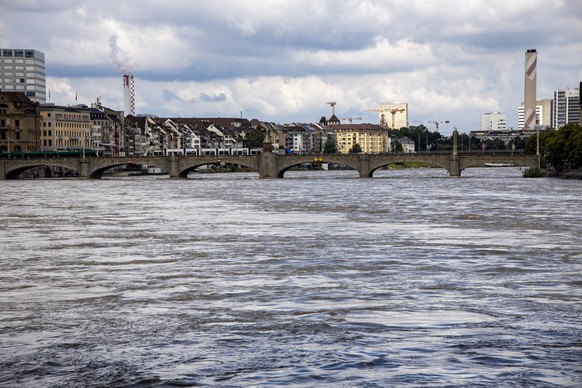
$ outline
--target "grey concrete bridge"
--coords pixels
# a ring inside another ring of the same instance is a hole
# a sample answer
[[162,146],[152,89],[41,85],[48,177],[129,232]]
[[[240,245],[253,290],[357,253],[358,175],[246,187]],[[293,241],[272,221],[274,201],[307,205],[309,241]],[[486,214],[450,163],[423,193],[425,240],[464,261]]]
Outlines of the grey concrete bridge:
[[360,177],[365,178],[372,177],[375,171],[389,164],[411,162],[418,162],[446,169],[452,177],[460,177],[462,171],[471,167],[483,167],[486,163],[499,164],[508,164],[524,167],[539,167],[539,156],[514,153],[423,153],[353,154],[305,155],[280,155],[270,152],[265,152],[259,155],[245,156],[158,156],[68,158],[0,159],[0,179],[18,179],[21,173],[31,168],[46,167],[61,167],[77,172],[80,178],[100,178],[106,170],[125,165],[145,165],[159,168],[167,173],[173,178],[186,178],[189,172],[201,166],[222,163],[230,163],[240,165],[258,172],[260,178],[283,178],[285,172],[296,166],[307,163],[332,163],[346,166],[358,171]]

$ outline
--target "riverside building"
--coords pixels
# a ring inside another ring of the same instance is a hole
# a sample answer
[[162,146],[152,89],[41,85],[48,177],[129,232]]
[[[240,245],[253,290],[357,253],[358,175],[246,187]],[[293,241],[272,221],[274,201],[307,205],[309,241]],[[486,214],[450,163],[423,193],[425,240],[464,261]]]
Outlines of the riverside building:
[[0,48],[0,90],[11,92],[22,92],[31,100],[42,104],[46,103],[46,84],[45,57],[44,53],[31,49],[22,49]]

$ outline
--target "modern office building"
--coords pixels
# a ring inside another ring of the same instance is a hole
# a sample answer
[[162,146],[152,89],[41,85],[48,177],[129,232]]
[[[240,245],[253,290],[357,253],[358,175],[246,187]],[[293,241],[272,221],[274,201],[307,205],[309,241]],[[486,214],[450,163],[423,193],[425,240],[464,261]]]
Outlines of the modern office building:
[[[548,127],[552,127],[552,100],[548,99],[541,100],[536,100],[536,118],[534,124],[534,129],[535,126]],[[518,109],[518,128],[523,129],[525,125],[524,112],[524,104],[523,101]]]
[[22,92],[33,101],[43,104],[46,103],[46,84],[45,57],[44,53],[31,49],[16,49],[0,48],[0,90],[10,92]]
[[558,129],[567,124],[580,124],[580,94],[579,89],[568,89],[554,91],[553,108],[552,110],[553,116],[552,128]]
[[506,117],[506,113],[495,112],[486,113],[481,115],[481,131],[503,131],[507,129]]

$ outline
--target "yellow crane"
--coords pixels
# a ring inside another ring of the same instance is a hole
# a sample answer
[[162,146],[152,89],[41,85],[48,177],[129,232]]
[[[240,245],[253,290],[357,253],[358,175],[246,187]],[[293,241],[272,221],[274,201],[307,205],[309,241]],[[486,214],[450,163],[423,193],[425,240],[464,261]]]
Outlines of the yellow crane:
[[349,118],[344,118],[341,120],[347,121],[345,120],[349,121],[350,124],[352,124],[352,120],[362,120],[362,117],[347,117]]
[[444,124],[448,124],[449,122],[449,120],[444,120],[442,121],[438,120],[435,120],[431,121],[427,121],[430,123],[434,123],[435,125],[436,132],[439,132],[439,124],[446,123]]
[[[390,113],[391,113],[392,117],[392,124],[391,128],[395,130],[395,117],[396,113],[401,113],[405,111],[405,109],[403,108],[396,108],[387,111]],[[376,108],[374,109],[367,109],[363,111],[370,112],[384,112],[388,110],[384,109]],[[382,118],[384,119],[384,115],[382,115]],[[381,120],[381,121],[385,121],[383,120]]]

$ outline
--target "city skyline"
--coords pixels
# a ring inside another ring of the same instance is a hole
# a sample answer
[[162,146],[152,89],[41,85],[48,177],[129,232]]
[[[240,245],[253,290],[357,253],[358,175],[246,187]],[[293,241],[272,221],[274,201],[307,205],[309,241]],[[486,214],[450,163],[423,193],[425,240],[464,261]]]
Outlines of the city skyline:
[[[431,129],[429,121],[448,120],[449,124],[440,128],[442,133],[450,133],[454,126],[466,132],[479,128],[481,114],[494,111],[506,113],[508,127],[517,127],[517,109],[523,100],[524,51],[535,48],[538,53],[537,99],[552,98],[554,90],[576,87],[582,78],[582,60],[578,53],[582,51],[582,7],[574,1],[540,1],[509,3],[476,1],[464,4],[450,1],[434,4],[425,2],[347,1],[340,3],[328,1],[259,1],[249,4],[227,1],[208,4],[173,2],[161,4],[142,2],[138,7],[129,2],[23,1],[16,3],[0,0],[0,11],[7,16],[0,24],[0,47],[32,49],[43,52],[46,58],[47,92],[56,104],[92,103],[99,97],[104,105],[123,110],[122,72],[131,71],[135,77],[135,112],[170,117],[239,116],[277,122],[313,122],[332,113],[327,101],[336,101],[335,111],[337,118],[362,117],[364,122],[377,122],[377,114],[364,111],[384,102],[408,102],[410,122],[422,122]],[[35,25],[34,29],[21,30],[23,25]]]

